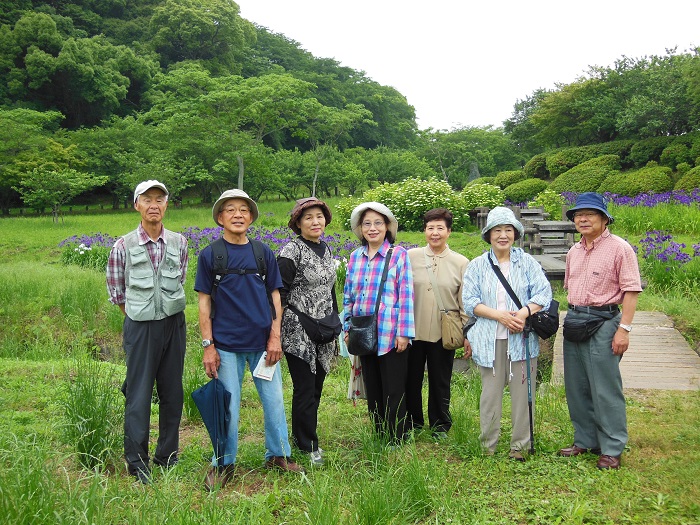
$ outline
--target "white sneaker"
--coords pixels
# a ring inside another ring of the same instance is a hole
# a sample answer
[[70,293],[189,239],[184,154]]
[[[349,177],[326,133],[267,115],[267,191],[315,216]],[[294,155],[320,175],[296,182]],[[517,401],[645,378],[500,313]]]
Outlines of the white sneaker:
[[324,464],[324,460],[321,454],[320,448],[319,450],[310,452],[309,454],[311,467],[312,466],[321,466]]

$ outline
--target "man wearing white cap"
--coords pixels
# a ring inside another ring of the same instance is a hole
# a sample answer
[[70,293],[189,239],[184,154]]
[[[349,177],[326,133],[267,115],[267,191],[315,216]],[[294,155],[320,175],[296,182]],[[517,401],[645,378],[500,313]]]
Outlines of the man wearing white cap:
[[126,355],[126,379],[122,388],[125,398],[124,446],[128,472],[143,483],[150,483],[149,450],[149,434],[152,391],[155,383],[159,400],[159,435],[153,463],[168,469],[178,461],[179,431],[183,402],[183,388],[182,381],[186,341],[186,330],[184,312],[186,301],[183,287],[188,263],[187,241],[182,235],[165,229],[162,222],[168,201],[168,192],[165,186],[156,180],[148,180],[139,184],[134,191],[134,207],[141,215],[141,222],[135,230],[118,239],[110,253],[107,268],[107,285],[111,303],[120,307],[125,316],[123,328],[123,343]]

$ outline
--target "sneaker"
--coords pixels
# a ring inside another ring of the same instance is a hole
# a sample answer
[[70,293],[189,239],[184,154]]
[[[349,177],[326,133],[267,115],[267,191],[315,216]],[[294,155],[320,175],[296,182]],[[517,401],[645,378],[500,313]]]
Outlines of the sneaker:
[[278,469],[283,471],[288,472],[304,473],[306,471],[301,466],[297,464],[289,458],[282,456],[274,456],[265,461],[265,467],[268,469]]
[[150,470],[146,469],[138,469],[134,472],[130,474],[144,485],[148,485],[152,482]]
[[310,452],[309,454],[311,467],[312,466],[322,466],[324,463],[324,459],[321,453],[321,452],[320,448],[319,450]]
[[235,469],[235,464],[230,464],[228,465],[215,467],[211,467],[206,476],[204,481],[205,489],[210,492],[219,489],[223,489],[230,479],[233,477]]

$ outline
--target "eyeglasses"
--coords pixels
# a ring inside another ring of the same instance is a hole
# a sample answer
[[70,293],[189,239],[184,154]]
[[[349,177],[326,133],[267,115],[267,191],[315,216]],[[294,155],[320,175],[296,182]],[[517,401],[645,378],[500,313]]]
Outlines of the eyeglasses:
[[598,215],[598,213],[597,212],[587,211],[584,211],[580,212],[575,212],[573,215],[574,219],[578,218],[589,219]]
[[384,221],[377,220],[373,222],[369,221],[365,221],[361,223],[362,227],[362,228],[367,229],[371,228],[373,225],[375,229],[378,229],[386,225]]
[[223,208],[222,207],[221,212],[230,214],[234,213],[238,211],[242,214],[246,214],[250,213],[250,211],[248,207],[243,206],[239,208],[240,207],[231,206],[227,206]]

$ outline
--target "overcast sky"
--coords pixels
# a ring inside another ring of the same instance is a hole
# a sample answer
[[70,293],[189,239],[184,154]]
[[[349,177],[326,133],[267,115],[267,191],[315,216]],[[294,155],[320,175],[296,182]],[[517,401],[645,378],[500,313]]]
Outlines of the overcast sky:
[[374,81],[397,88],[415,108],[420,128],[448,129],[461,126],[499,125],[511,116],[514,102],[525,98],[539,88],[553,88],[556,83],[570,83],[587,71],[589,65],[609,66],[623,56],[635,58],[651,55],[664,55],[666,49],[674,48],[683,51],[700,46],[700,0],[589,0],[585,2],[560,0],[434,0],[418,2],[410,0],[359,0],[340,2],[336,0],[237,0],[244,18],[297,41],[316,57],[333,58],[345,66],[364,71]]

